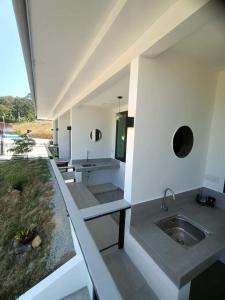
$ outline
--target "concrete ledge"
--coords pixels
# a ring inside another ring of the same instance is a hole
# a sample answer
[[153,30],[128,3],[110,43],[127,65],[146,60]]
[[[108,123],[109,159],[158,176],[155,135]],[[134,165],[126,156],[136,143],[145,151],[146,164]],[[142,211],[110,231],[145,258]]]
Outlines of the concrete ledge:
[[100,205],[83,209],[79,210],[81,211],[81,214],[84,220],[88,220],[96,218],[107,215],[112,213],[117,212],[121,210],[130,208],[131,207],[129,203],[126,200],[122,199],[123,200],[119,200],[104,204],[100,204]]

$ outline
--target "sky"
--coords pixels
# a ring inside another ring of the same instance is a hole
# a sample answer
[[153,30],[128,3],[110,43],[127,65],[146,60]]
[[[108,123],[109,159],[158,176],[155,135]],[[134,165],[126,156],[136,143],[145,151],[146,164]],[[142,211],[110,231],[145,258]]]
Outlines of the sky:
[[16,96],[23,97],[27,95],[30,91],[28,83],[24,60],[21,46],[15,17],[11,0],[0,0],[0,96]]

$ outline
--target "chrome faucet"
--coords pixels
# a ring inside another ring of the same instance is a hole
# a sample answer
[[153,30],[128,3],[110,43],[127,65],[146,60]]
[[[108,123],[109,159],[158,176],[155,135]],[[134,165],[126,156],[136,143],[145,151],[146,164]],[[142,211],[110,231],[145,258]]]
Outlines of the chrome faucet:
[[166,188],[164,192],[164,196],[161,201],[161,205],[160,209],[166,211],[168,211],[168,205],[166,203],[167,192],[171,192],[173,199],[174,201],[175,199],[175,194],[173,190],[169,188]]

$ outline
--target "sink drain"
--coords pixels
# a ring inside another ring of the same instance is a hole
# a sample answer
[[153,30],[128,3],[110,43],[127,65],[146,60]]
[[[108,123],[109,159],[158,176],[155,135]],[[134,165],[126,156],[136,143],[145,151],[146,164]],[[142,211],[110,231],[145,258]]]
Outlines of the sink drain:
[[177,240],[178,243],[182,245],[184,245],[184,241],[182,240]]

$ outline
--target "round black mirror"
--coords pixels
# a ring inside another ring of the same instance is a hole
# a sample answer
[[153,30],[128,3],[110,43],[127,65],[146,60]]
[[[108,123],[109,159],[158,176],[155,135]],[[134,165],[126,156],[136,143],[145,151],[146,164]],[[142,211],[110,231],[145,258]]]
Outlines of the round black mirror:
[[186,157],[191,151],[193,146],[194,138],[193,133],[190,127],[186,126],[181,126],[176,132],[173,139],[173,150],[177,157],[182,158]]
[[93,129],[90,134],[90,137],[92,141],[96,142],[100,140],[101,140],[102,136],[102,134],[100,130],[98,129]]

